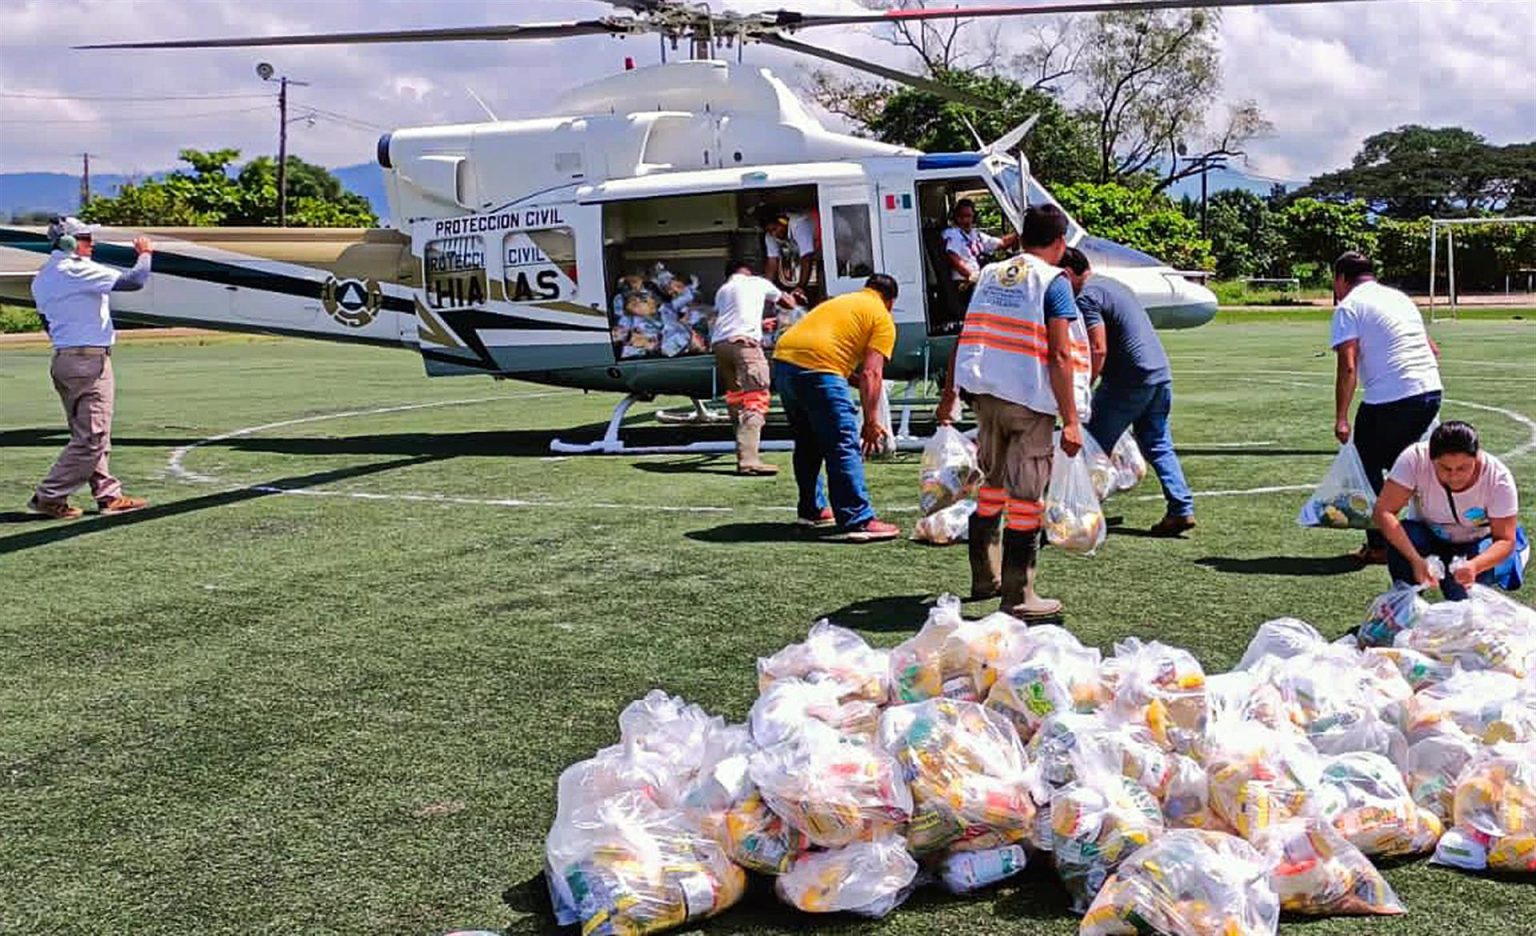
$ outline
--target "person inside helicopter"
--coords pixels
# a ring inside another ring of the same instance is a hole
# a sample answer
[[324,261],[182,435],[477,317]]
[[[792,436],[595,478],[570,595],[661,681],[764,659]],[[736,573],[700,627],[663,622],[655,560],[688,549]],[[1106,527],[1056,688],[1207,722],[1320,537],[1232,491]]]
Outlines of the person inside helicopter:
[[815,211],[797,212],[766,204],[757,209],[757,221],[764,234],[765,278],[784,289],[809,289],[820,255],[820,232],[819,217]]
[[999,238],[976,227],[976,205],[970,198],[962,198],[955,203],[951,213],[952,225],[944,230],[943,239],[950,276],[963,296],[967,296],[980,275],[981,268],[988,256],[1000,250],[1014,249],[1018,243],[1018,234],[1010,232]]

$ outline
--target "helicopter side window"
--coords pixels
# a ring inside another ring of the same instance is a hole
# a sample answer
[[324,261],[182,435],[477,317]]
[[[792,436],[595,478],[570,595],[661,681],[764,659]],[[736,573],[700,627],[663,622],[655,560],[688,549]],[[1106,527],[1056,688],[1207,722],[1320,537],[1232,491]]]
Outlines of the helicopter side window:
[[836,273],[839,278],[860,278],[869,276],[874,272],[873,247],[869,210],[867,203],[854,205],[838,205],[833,208],[834,251],[836,258]]
[[514,302],[568,301],[577,297],[578,273],[576,261],[576,240],[573,230],[567,227],[545,229],[513,232],[506,235],[503,241],[503,284],[508,300]]

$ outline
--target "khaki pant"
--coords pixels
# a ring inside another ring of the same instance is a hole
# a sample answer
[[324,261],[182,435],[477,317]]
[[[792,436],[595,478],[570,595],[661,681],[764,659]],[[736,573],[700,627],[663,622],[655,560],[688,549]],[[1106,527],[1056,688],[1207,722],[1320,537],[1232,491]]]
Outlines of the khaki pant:
[[735,394],[748,394],[757,391],[768,392],[770,385],[770,374],[767,359],[759,343],[747,341],[724,341],[714,344],[713,349],[717,366],[729,403]]
[[56,353],[52,361],[51,376],[64,408],[70,431],[70,440],[36,491],[39,501],[63,501],[82,486],[89,484],[93,498],[99,501],[117,497],[121,492],[121,484],[109,472],[110,435],[114,406],[115,384],[110,355],[100,354]]
[[978,464],[984,476],[978,499],[977,513],[983,517],[995,517],[1007,509],[1007,529],[1029,532],[1039,529],[1044,496],[1050,477],[1054,444],[1055,417],[988,395],[977,395],[971,403],[978,425]]

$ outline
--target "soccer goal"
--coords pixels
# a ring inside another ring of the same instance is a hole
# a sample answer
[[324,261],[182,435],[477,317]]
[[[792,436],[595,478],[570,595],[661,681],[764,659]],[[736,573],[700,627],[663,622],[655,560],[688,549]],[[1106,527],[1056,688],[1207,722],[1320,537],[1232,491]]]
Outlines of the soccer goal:
[[[1452,318],[1456,318],[1461,299],[1457,284],[1455,233],[1458,226],[1471,225],[1512,225],[1536,223],[1536,216],[1430,219],[1429,297],[1429,315],[1431,323],[1437,320],[1437,277],[1440,234],[1443,228],[1446,242],[1446,305]],[[1514,274],[1504,273],[1504,294],[1510,298],[1514,297],[1513,289],[1523,284],[1527,299],[1536,289],[1536,269],[1521,268]]]

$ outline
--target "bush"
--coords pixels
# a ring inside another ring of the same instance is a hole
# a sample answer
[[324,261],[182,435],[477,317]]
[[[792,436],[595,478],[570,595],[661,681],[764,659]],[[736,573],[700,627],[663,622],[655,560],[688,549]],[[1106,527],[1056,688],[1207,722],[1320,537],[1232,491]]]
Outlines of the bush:
[[21,307],[0,305],[0,334],[24,333],[42,331],[42,326],[41,320],[35,310]]

